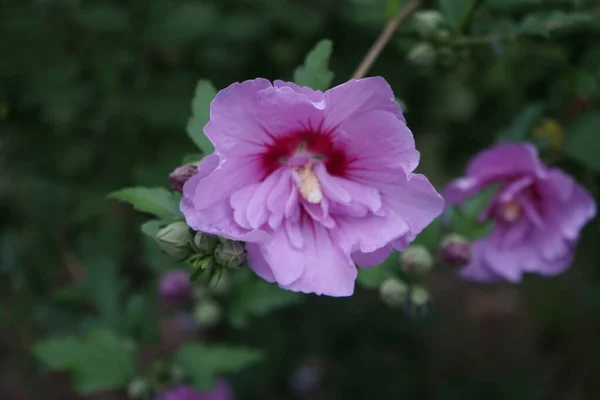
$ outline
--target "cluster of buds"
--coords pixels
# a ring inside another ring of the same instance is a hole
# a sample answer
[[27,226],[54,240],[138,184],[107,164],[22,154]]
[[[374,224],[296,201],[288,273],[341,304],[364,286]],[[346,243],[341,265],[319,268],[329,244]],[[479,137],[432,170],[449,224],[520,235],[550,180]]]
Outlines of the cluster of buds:
[[442,238],[437,255],[432,255],[426,247],[417,244],[411,245],[401,254],[400,259],[402,268],[398,275],[387,279],[380,285],[379,290],[380,297],[384,304],[393,308],[403,308],[410,314],[419,314],[424,312],[431,301],[431,297],[427,289],[423,286],[422,281],[431,271],[437,263],[456,268],[465,267],[471,260],[471,243],[465,238],[456,234],[451,234]]
[[201,269],[201,271],[220,268],[231,269],[242,267],[246,262],[246,252],[242,243],[199,232],[193,232],[185,222],[181,221],[176,221],[159,230],[156,236],[157,241],[164,251],[170,255],[178,259],[186,259],[189,264],[193,266],[195,270]]

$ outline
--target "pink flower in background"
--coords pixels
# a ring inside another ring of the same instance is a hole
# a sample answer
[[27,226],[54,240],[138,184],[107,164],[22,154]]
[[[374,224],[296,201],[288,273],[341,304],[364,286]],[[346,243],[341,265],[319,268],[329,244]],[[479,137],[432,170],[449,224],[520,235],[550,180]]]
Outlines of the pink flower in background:
[[501,144],[479,153],[470,163],[465,177],[454,180],[444,192],[447,203],[459,203],[491,184],[500,183],[500,188],[480,218],[487,220],[493,219],[495,223],[491,233],[473,244],[471,261],[462,271],[463,277],[477,281],[490,281],[505,280],[518,283],[525,272],[550,276],[558,274],[565,270],[571,263],[580,231],[583,227],[596,213],[595,201],[584,188],[558,168],[548,168],[540,162],[534,145],[523,144]]
[[169,302],[178,302],[186,299],[190,297],[192,289],[188,272],[184,270],[174,270],[165,273],[160,279],[159,288],[159,293],[163,299]]
[[413,138],[389,85],[381,77],[349,81],[324,93],[290,83],[257,79],[234,84],[219,92],[211,104],[210,117],[204,131],[215,147],[215,152],[202,160],[198,167],[198,173],[184,185],[181,209],[189,225],[196,230],[247,242],[249,265],[263,279],[277,283],[285,289],[335,296],[352,295],[357,272],[354,262],[363,267],[376,265],[386,258],[393,246],[402,249],[443,210],[443,200],[423,175],[412,173],[419,161]]
[[216,386],[210,391],[201,393],[188,386],[180,386],[169,390],[160,396],[159,396],[157,400],[231,400],[233,397],[229,384],[223,380],[219,380]]

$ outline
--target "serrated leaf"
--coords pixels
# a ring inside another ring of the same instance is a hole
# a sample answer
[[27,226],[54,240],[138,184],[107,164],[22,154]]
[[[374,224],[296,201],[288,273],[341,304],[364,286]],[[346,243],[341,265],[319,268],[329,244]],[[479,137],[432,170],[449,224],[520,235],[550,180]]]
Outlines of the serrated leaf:
[[180,217],[179,203],[181,196],[164,188],[129,187],[112,193],[107,197],[131,204],[136,210],[154,215],[159,218],[164,219],[172,219]]
[[76,365],[77,361],[77,355],[81,350],[81,344],[76,338],[70,337],[59,338],[49,339],[38,342],[33,345],[32,350],[33,355],[39,360],[45,364],[58,371],[64,371]]
[[142,233],[154,239],[155,239],[157,234],[161,227],[165,224],[163,221],[157,220],[150,220],[141,225],[140,229]]
[[580,116],[569,125],[566,129],[566,136],[565,153],[574,160],[595,171],[600,171],[600,111],[596,110],[585,113]]
[[589,13],[568,13],[561,11],[553,11],[551,12],[547,12],[533,13],[526,16],[521,23],[519,30],[521,34],[536,35],[548,38],[550,37],[551,32],[566,29],[577,27],[590,22],[594,20],[593,16]]
[[236,282],[236,290],[232,304],[228,311],[228,317],[231,324],[236,327],[240,328],[244,326],[252,316],[258,316],[265,315],[272,311],[299,303],[304,298],[301,294],[281,289],[277,285],[264,281],[245,271],[241,271],[237,274],[244,274],[244,276],[239,276]]
[[187,132],[189,136],[195,144],[205,155],[214,152],[214,146],[207,137],[204,132],[204,126],[208,123],[210,115],[210,105],[217,93],[216,90],[210,81],[206,80],[200,80],[197,84],[194,97],[192,101],[192,115],[188,121]]
[[103,391],[116,389],[124,387],[135,375],[135,363],[133,350],[127,341],[117,336],[112,332],[102,328],[92,330],[81,340],[71,337],[49,339],[35,344],[32,349],[33,354],[40,360],[58,371],[67,371],[71,372],[72,386],[79,395],[87,395]]
[[333,72],[329,70],[329,62],[333,47],[333,43],[329,39],[324,39],[317,43],[315,47],[307,54],[303,65],[295,69],[294,74],[294,82],[299,85],[308,87],[317,90],[325,91],[329,88],[334,76]]
[[103,391],[118,389],[126,386],[135,375],[135,361],[133,349],[129,342],[117,336],[109,330],[99,328],[89,332],[83,340],[77,363],[72,369],[72,386],[79,395],[87,395]]
[[440,10],[448,24],[458,32],[462,31],[480,0],[438,0]]
[[261,360],[264,357],[261,351],[249,348],[219,345],[210,347],[200,343],[188,343],[181,348],[175,356],[176,362],[184,368],[195,388],[201,391],[210,390],[214,384],[216,376],[225,373],[231,373],[239,371]]

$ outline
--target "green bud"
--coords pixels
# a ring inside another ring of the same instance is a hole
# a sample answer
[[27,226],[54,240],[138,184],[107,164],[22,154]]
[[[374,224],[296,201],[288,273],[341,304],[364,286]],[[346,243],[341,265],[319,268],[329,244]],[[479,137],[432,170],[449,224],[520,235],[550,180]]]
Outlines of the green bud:
[[418,34],[423,37],[427,38],[432,36],[441,25],[444,21],[444,17],[439,11],[435,10],[423,10],[415,13],[413,17],[414,26]]
[[179,383],[183,381],[185,377],[185,372],[183,368],[179,365],[175,364],[173,364],[170,369],[170,376],[171,380],[177,383]]
[[429,272],[433,267],[434,261],[432,256],[425,246],[417,245],[410,245],[401,255],[402,267],[408,274],[423,275]]
[[435,48],[431,44],[426,42],[422,42],[413,47],[408,53],[407,58],[413,63],[419,66],[424,67],[428,67],[433,66],[435,62],[437,57]]
[[160,246],[170,255],[179,259],[185,258],[191,254],[190,242],[192,238],[190,229],[186,223],[182,221],[177,221],[165,227],[158,232],[156,238]]
[[194,316],[196,320],[201,327],[211,327],[216,325],[221,320],[222,314],[220,306],[214,301],[209,299],[205,299],[197,305],[194,312]]
[[420,286],[413,286],[410,295],[410,302],[412,307],[419,309],[424,307],[428,305],[430,301],[430,297],[428,291],[424,287]]
[[391,307],[400,307],[406,302],[409,291],[408,286],[402,281],[396,278],[390,278],[385,280],[380,287],[380,296],[383,302],[387,305]]
[[246,252],[243,244],[239,242],[223,239],[217,248],[215,252],[215,259],[217,263],[221,266],[227,268],[237,268],[243,266],[246,262]]
[[216,295],[225,295],[229,293],[231,288],[231,279],[229,276],[227,271],[223,271],[221,275],[216,279],[211,282],[209,288],[210,292]]
[[197,232],[194,237],[193,241],[196,248],[199,253],[208,255],[212,255],[219,243],[219,237],[200,232]]
[[150,394],[150,387],[147,381],[143,378],[137,377],[128,384],[127,391],[128,397],[131,399],[142,399]]

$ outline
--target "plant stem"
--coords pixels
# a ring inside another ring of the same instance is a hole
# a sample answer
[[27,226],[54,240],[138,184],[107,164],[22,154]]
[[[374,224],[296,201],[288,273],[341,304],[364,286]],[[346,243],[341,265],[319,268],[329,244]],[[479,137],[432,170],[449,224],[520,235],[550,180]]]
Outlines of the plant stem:
[[365,76],[368,71],[371,67],[387,44],[402,21],[421,4],[421,0],[410,0],[402,7],[394,18],[388,21],[388,22],[379,36],[361,62],[352,77],[352,79],[359,79]]

